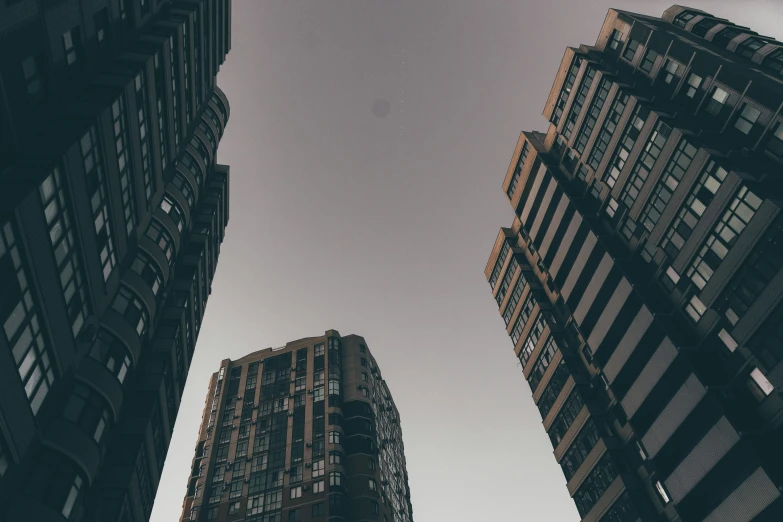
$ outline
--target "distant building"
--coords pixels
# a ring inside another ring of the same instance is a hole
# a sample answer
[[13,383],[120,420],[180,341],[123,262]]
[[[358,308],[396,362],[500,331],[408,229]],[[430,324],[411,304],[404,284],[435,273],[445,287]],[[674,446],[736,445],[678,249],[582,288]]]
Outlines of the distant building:
[[198,0],[171,2],[166,0],[3,0],[0,9],[0,319],[0,521],[61,521],[142,522],[149,519],[229,216],[229,168],[215,163],[216,150],[229,116],[228,101],[215,84],[215,76],[230,47],[230,0]]
[[249,522],[362,521],[413,522],[399,414],[390,392],[364,339],[355,335],[341,336],[333,329],[323,335],[291,342],[282,348],[257,351],[236,361],[224,360],[210,381],[201,427],[183,508],[182,521],[211,520],[223,521],[242,520]]
[[783,44],[701,11],[673,5],[661,19],[610,9],[595,45],[567,49],[543,112],[550,123],[547,133],[522,132],[502,187],[517,215],[512,226],[499,232],[485,272],[572,496],[583,521],[618,522],[651,521],[762,522],[783,520],[781,426],[783,422],[783,214],[781,208],[783,157]]

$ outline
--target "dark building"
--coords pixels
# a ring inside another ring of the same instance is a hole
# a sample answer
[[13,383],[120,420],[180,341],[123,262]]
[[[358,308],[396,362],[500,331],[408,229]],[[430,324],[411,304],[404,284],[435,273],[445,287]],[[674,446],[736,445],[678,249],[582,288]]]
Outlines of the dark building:
[[292,341],[282,348],[260,350],[235,361],[224,360],[210,382],[186,497],[183,503],[182,521],[234,521],[261,522],[352,521],[413,522],[399,413],[364,338],[354,335],[341,337],[337,331],[329,330],[322,336]]
[[100,521],[143,522],[149,518],[229,216],[229,168],[216,163],[217,146],[229,117],[228,101],[215,84],[216,74],[230,47],[230,0],[1,0],[0,7],[0,324],[0,521]]
[[512,228],[501,228],[485,271],[532,394],[583,522],[681,521],[773,522],[783,520],[781,448],[783,415],[783,215],[780,208],[783,165],[783,44],[701,11],[674,5],[658,18],[610,9],[595,45],[567,49],[543,112],[550,124],[546,133],[522,132],[502,187],[516,214]]

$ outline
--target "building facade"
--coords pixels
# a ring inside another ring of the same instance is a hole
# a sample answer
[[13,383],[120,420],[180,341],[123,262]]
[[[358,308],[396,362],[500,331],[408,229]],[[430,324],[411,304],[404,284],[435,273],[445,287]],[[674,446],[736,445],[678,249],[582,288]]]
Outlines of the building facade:
[[181,521],[305,522],[309,521],[358,522],[368,521],[413,522],[399,414],[390,392],[364,339],[355,335],[341,336],[336,330],[329,330],[322,336],[293,341],[280,348],[260,350],[235,361],[224,360],[210,382]]
[[783,44],[705,12],[674,5],[659,18],[610,9],[595,45],[567,49],[543,112],[550,124],[546,133],[522,132],[502,187],[516,214],[512,227],[500,229],[485,272],[573,500],[584,522],[654,521],[761,522],[783,520],[783,463],[779,441],[783,439],[783,328],[783,220],[780,177],[783,167]]
[[230,114],[227,100],[214,81],[230,47],[230,0],[74,0],[62,1],[6,0],[0,2],[0,269],[0,503],[0,519],[10,521],[104,521],[143,522],[149,518],[229,217],[229,168],[216,163],[217,146]]

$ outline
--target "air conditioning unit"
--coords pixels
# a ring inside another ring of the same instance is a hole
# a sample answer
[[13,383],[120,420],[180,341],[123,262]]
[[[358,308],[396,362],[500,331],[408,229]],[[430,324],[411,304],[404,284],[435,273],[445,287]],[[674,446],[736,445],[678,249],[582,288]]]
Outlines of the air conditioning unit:
[[231,469],[232,465],[232,463],[231,461],[227,461],[225,466],[227,470]]
[[313,390],[311,389],[310,389],[306,392],[310,395],[314,394],[313,393]]
[[307,462],[309,463],[305,463],[305,467],[308,468],[312,467],[311,466],[311,463]]
[[293,417],[293,412],[291,411],[289,411],[288,414],[289,417]]
[[245,484],[249,484],[250,482],[250,480],[249,479],[245,479],[244,482]]
[[307,485],[303,485],[302,487],[302,491],[307,491],[308,487],[307,489]]
[[241,400],[242,398],[239,394],[236,398],[237,400]]
[[296,367],[294,366],[293,365],[290,369],[291,372],[295,372],[296,371]]
[[309,448],[312,447],[312,443],[308,441],[308,442],[305,443],[305,446]]
[[290,471],[290,469],[288,468],[284,468],[284,473],[289,473]]

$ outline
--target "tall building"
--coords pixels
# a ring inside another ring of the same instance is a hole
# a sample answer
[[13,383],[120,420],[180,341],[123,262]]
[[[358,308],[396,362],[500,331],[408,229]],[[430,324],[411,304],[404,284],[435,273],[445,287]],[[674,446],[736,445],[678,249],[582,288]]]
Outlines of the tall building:
[[546,133],[522,132],[502,187],[516,214],[512,227],[500,229],[485,272],[574,502],[583,521],[618,522],[651,521],[762,522],[783,520],[782,400],[783,378],[783,222],[780,175],[783,165],[783,44],[705,12],[674,5],[659,18],[610,9],[595,45],[567,48],[543,113],[550,123]]
[[228,101],[215,84],[215,76],[230,47],[230,0],[72,0],[66,1],[6,0],[0,2],[0,251],[0,475],[0,519],[6,521],[100,521],[143,522],[149,518],[229,216],[229,168],[216,163],[217,146],[229,117]]
[[182,521],[232,521],[263,522],[352,521],[413,522],[399,414],[385,381],[363,338],[355,335],[341,336],[336,330],[327,330],[323,336],[300,339],[280,348],[260,350],[235,361],[225,359],[210,381],[199,436],[183,508]]

